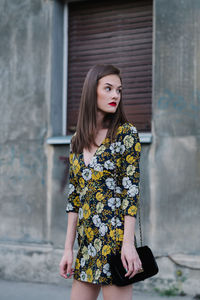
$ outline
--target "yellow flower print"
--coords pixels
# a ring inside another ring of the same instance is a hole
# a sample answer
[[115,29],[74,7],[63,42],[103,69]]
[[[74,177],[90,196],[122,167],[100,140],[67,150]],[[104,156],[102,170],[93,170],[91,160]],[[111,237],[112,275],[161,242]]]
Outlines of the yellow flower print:
[[79,269],[80,267],[80,262],[78,258],[77,257],[75,265],[75,269]]
[[79,172],[80,168],[80,166],[77,159],[75,159],[73,163],[73,166],[75,175]]
[[119,126],[116,132],[116,134],[120,134],[122,131],[122,126]]
[[73,157],[74,155],[72,152],[69,156],[69,161],[71,165],[73,161]]
[[121,159],[119,157],[116,162],[117,167],[120,167],[121,165]]
[[104,195],[102,193],[98,192],[97,191],[96,198],[98,201],[102,201],[104,199]]
[[92,178],[93,180],[97,180],[101,178],[103,176],[103,172],[101,171],[96,171],[94,170],[92,174]]
[[74,204],[77,206],[80,206],[81,202],[80,204],[80,200],[79,196],[76,196],[74,200]]
[[91,242],[92,241],[94,237],[94,233],[91,227],[89,227],[85,229],[85,232],[87,236],[89,241]]
[[130,165],[129,165],[126,170],[127,175],[130,176],[134,174],[136,168],[134,167],[136,166]]
[[105,143],[109,143],[110,139],[108,138],[106,138],[104,142]]
[[125,198],[124,200],[123,198],[122,205],[122,209],[124,209],[124,211],[127,207],[129,203],[129,201]]
[[128,214],[131,214],[129,215],[134,216],[135,215],[137,211],[137,207],[135,206],[131,206],[128,210]]
[[80,176],[79,183],[82,189],[83,187],[84,189],[85,183],[85,182],[83,178],[81,177]]
[[116,240],[119,241],[123,241],[123,230],[119,229],[117,229],[116,236]]
[[82,252],[84,259],[87,260],[89,259],[88,248],[85,246],[84,245]]
[[88,191],[88,187],[87,186],[85,187],[81,190],[79,186],[79,190],[77,187],[77,191],[79,191],[80,195],[80,196],[84,196],[87,192]]
[[109,245],[104,245],[104,247],[102,249],[102,253],[104,256],[108,255],[111,251],[111,249]]
[[96,263],[98,268],[100,268],[102,264],[100,260],[101,259],[97,259]]
[[115,231],[115,229],[110,231],[110,235],[113,240],[117,239],[115,240],[117,241],[122,241],[123,239],[123,230],[117,228]]
[[115,230],[110,230],[110,235],[112,239],[115,239]]
[[132,164],[136,159],[136,158],[130,155],[127,155],[126,160],[129,164]]
[[126,135],[124,139],[123,140],[124,144],[127,149],[131,147],[132,147],[132,146],[134,142],[134,138],[130,135]]
[[135,146],[135,150],[139,152],[141,151],[141,143],[139,142],[137,142]]
[[87,203],[85,203],[82,208],[83,210],[83,216],[85,219],[89,218],[89,217],[91,213],[89,206]]
[[104,204],[102,202],[98,202],[98,204],[96,206],[96,210],[98,214],[102,212],[104,207]]
[[86,271],[88,282],[92,282],[93,278],[92,269],[90,268],[87,270]]
[[96,154],[98,155],[102,154],[105,150],[107,148],[103,145],[102,145],[97,149]]

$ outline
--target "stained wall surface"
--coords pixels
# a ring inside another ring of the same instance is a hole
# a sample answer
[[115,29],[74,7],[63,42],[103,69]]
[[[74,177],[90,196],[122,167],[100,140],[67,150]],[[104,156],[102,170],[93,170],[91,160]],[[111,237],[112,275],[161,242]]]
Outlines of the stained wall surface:
[[[59,275],[59,264],[63,251],[68,217],[65,213],[65,197],[61,189],[65,168],[62,158],[68,155],[69,145],[50,145],[46,143],[48,137],[62,135],[62,87],[63,65],[63,14],[64,6],[62,1],[39,0],[13,1],[0,0],[0,75],[1,102],[0,119],[0,172],[1,176],[0,211],[0,277],[6,279],[67,284]],[[152,143],[142,145],[141,166],[141,180],[142,220],[145,243],[151,247],[158,260],[160,272],[155,278],[137,287],[146,288],[172,289],[172,282],[181,291],[192,294],[200,293],[198,281],[200,273],[200,245],[199,222],[200,208],[199,204],[200,184],[200,127],[199,123],[200,111],[200,66],[200,2],[196,0],[189,1],[185,0],[154,0],[153,52]]]

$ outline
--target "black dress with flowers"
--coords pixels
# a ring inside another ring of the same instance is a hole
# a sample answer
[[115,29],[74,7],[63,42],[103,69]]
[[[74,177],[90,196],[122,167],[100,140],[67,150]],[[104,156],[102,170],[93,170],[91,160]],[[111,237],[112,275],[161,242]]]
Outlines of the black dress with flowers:
[[[122,245],[124,228],[124,216],[128,215],[136,217],[137,209],[136,205],[139,199],[139,186],[140,172],[139,165],[141,145],[136,127],[130,123],[119,125],[115,140],[112,144],[109,138],[105,138],[102,143],[96,151],[90,163],[86,166],[83,159],[83,153],[79,154],[75,154],[70,150],[70,167],[68,197],[66,212],[74,212],[78,213],[77,233],[78,233],[78,243],[79,247],[75,263],[74,279],[97,284],[112,284],[112,280],[109,262],[110,254],[115,251],[115,245],[119,253]],[[116,167],[116,179],[113,173]]]

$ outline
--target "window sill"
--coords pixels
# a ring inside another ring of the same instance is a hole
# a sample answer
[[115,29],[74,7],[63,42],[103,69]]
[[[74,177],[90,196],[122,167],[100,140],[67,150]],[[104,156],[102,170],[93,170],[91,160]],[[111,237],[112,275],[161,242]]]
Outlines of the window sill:
[[[69,135],[65,136],[56,136],[47,138],[46,142],[50,145],[65,145],[70,144],[70,143],[72,136],[72,135]],[[139,133],[139,139],[140,137],[141,144],[147,144],[152,142],[152,133],[148,133],[144,132],[145,133]]]

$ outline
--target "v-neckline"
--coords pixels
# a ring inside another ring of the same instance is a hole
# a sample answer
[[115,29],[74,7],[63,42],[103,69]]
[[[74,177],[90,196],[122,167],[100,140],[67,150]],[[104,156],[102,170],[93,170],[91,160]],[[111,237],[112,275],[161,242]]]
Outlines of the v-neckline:
[[97,149],[98,151],[100,147],[104,144],[106,139],[107,139],[107,134],[106,132],[106,136],[101,143],[97,148],[95,152],[91,158],[87,166],[84,159],[84,154],[82,150],[81,156],[83,164],[85,168],[89,168],[89,166],[93,160],[96,155]]

